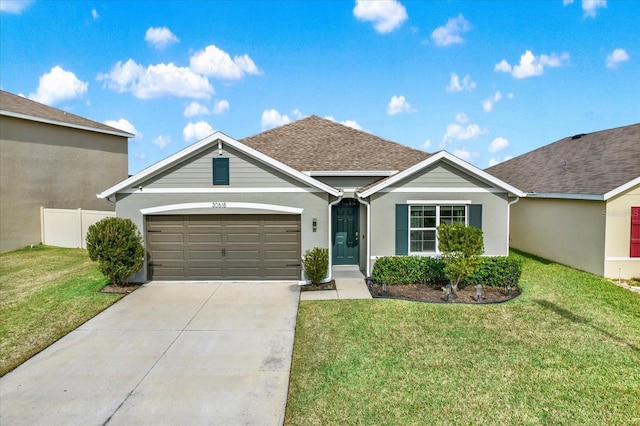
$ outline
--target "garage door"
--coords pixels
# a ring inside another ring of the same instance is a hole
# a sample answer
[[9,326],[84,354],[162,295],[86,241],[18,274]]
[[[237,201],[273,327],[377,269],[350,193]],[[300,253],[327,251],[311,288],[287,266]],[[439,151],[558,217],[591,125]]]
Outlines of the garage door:
[[147,249],[147,259],[149,263],[149,279],[162,280],[283,280],[300,279],[301,268],[300,259],[300,217],[289,215],[183,215],[179,216],[148,216],[146,233]]

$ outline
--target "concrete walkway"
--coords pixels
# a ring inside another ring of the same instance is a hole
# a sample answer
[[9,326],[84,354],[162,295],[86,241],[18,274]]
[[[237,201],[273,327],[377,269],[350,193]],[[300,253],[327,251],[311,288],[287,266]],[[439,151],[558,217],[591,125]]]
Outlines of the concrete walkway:
[[299,295],[299,286],[285,283],[167,283],[153,282],[142,287],[0,379],[0,425],[192,425],[207,424],[230,425],[282,425],[285,410]]
[[365,282],[364,276],[357,266],[334,266],[332,269],[332,276],[336,284],[336,290],[313,291],[301,292],[300,300],[324,300],[347,299],[372,299]]

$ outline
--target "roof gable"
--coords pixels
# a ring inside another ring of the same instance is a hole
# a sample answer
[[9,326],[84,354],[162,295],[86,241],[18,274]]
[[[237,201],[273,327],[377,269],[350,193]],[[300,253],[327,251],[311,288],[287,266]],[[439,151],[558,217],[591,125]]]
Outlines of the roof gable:
[[55,125],[102,133],[110,134],[127,138],[133,138],[135,135],[92,120],[75,115],[5,91],[0,90],[0,115],[40,122]]
[[527,193],[553,195],[568,198],[583,195],[605,200],[616,194],[617,188],[623,188],[640,178],[640,123],[627,126],[564,138],[555,142],[486,169],[487,172],[522,189]]
[[266,165],[310,186],[315,187],[335,196],[341,195],[340,191],[261,153],[235,140],[220,132],[217,132],[201,140],[132,176],[97,195],[100,198],[107,198],[114,194],[134,187],[155,177],[185,161],[186,161],[216,146],[220,142],[222,147],[226,144]]
[[430,154],[423,151],[411,148],[335,122],[314,115],[240,140],[243,143],[297,170],[308,172],[331,171],[333,176],[341,173],[368,172],[374,175],[383,171],[387,174],[405,169],[428,158]]
[[366,198],[388,187],[398,183],[441,161],[445,161],[474,178],[484,182],[494,187],[505,191],[516,196],[523,196],[522,191],[464,161],[446,151],[440,151],[421,162],[390,177],[361,189],[359,192],[360,197]]

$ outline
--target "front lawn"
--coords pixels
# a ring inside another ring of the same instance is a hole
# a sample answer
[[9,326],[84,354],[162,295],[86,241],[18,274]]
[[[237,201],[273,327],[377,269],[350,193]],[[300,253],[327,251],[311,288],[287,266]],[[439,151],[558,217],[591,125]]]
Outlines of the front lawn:
[[44,246],[33,247],[0,254],[0,377],[120,299],[123,295],[107,294],[98,292],[107,282],[90,259],[86,250],[57,248]]
[[321,425],[524,424],[590,424],[617,425],[640,424],[640,295],[618,287],[606,280],[521,253],[511,253],[523,260],[522,295],[507,303],[495,305],[428,304],[390,300],[306,301],[300,302],[285,425]]

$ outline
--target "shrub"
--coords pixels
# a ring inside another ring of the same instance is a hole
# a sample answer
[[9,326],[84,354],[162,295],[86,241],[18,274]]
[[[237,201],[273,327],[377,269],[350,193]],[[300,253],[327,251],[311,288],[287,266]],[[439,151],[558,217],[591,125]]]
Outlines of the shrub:
[[470,276],[463,280],[460,286],[481,284],[485,286],[494,287],[505,287],[509,284],[515,286],[518,282],[520,278],[522,270],[522,262],[512,257],[498,256],[500,257],[483,257],[477,268],[472,272]]
[[437,258],[422,256],[393,256],[389,257],[381,257],[377,259],[374,265],[372,273],[372,279],[377,282],[385,282],[388,284],[402,284],[417,283],[440,284],[446,282],[446,278],[444,274],[444,264]]
[[442,224],[437,227],[438,237],[438,249],[442,254],[442,258],[445,264],[445,275],[450,281],[454,293],[457,291],[459,283],[470,275],[480,263],[480,255],[484,252],[483,235],[480,229],[459,223],[454,223],[450,224]]
[[109,217],[102,220],[89,227],[86,239],[87,247],[91,260],[98,261],[98,270],[106,276],[112,284],[119,285],[125,284],[130,276],[142,267],[144,260],[144,249],[141,236],[132,220],[114,217]]
[[316,247],[306,251],[302,259],[305,274],[313,285],[317,285],[324,280],[327,275],[329,262],[328,259],[328,249]]

